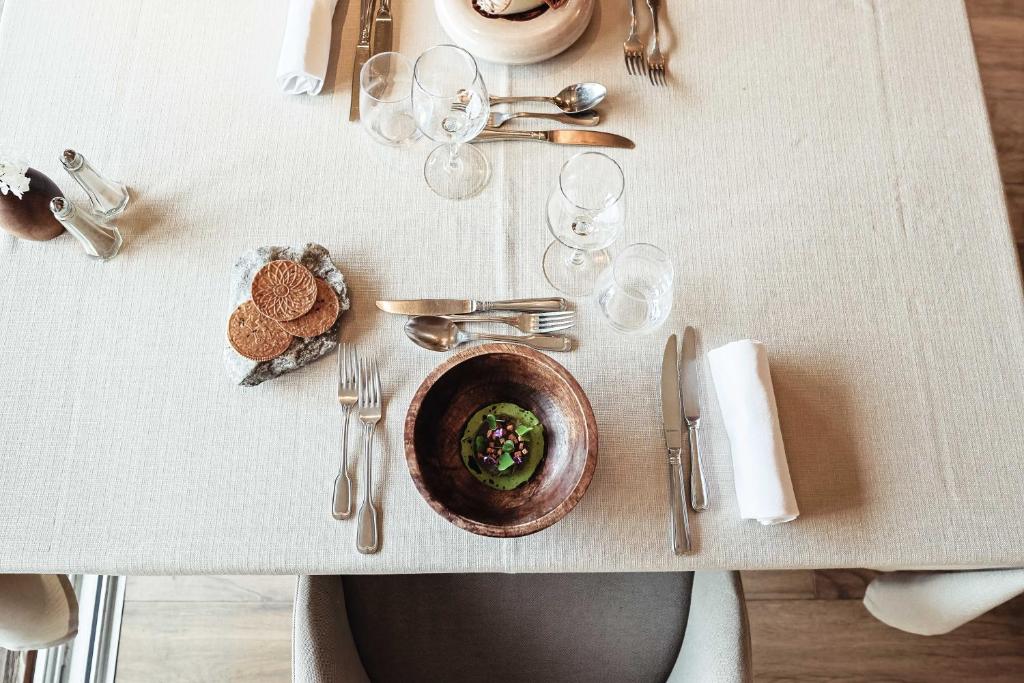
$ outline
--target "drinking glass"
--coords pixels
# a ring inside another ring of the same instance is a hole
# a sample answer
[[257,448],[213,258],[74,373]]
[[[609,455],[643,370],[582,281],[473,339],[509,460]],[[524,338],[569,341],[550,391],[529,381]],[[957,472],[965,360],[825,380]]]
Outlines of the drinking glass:
[[561,292],[574,296],[584,296],[592,293],[599,273],[607,267],[610,259],[607,249],[621,234],[624,221],[624,178],[622,170],[617,162],[601,152],[583,152],[572,157],[561,168],[557,187],[552,191],[547,203],[548,226],[555,239],[544,253],[543,267],[546,278],[550,284]]
[[601,311],[614,329],[631,334],[650,332],[662,324],[671,312],[673,288],[673,266],[667,255],[655,245],[639,243],[627,247],[615,257],[610,268],[606,269],[598,278],[596,299]]
[[424,176],[431,189],[440,196],[452,199],[468,198],[480,192],[487,183],[490,171],[487,159],[475,146],[462,144],[474,138],[486,125],[489,112],[489,96],[475,60],[470,53],[454,45],[442,45],[427,49],[415,62],[412,95],[414,116],[421,131],[429,138],[442,144],[430,153],[424,167]]
[[373,139],[383,144],[396,147],[408,144],[417,138],[419,133],[412,111],[412,96],[413,67],[409,60],[397,52],[384,52],[374,56],[365,63],[360,74],[360,116],[363,126]]

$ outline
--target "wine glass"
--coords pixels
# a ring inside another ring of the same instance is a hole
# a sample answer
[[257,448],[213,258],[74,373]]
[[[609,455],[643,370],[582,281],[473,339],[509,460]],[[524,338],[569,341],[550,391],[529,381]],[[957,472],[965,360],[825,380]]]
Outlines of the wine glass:
[[573,296],[584,296],[593,292],[598,274],[608,266],[610,259],[607,249],[622,233],[624,220],[624,176],[621,168],[615,160],[600,152],[583,152],[572,157],[562,166],[557,187],[552,192],[547,203],[548,226],[555,239],[546,250],[543,261],[543,269],[548,282],[560,291]]
[[419,134],[412,112],[411,99],[413,66],[409,60],[397,52],[384,52],[375,55],[363,65],[360,76],[360,117],[363,126],[374,140],[388,146],[404,146],[415,140]]
[[489,112],[489,99],[487,90],[474,58],[465,50],[453,45],[440,45],[429,49],[420,55],[414,66],[412,94],[414,115],[421,131],[432,140],[443,143],[430,153],[424,167],[424,176],[431,189],[440,196],[452,199],[468,198],[480,192],[488,181],[490,170],[486,157],[474,146],[462,144],[474,138],[486,125]]
[[674,268],[668,256],[656,246],[644,243],[629,245],[616,256],[611,266],[601,273],[598,278],[596,300],[603,315],[616,330],[630,334],[644,333],[654,330],[666,320],[672,310]]

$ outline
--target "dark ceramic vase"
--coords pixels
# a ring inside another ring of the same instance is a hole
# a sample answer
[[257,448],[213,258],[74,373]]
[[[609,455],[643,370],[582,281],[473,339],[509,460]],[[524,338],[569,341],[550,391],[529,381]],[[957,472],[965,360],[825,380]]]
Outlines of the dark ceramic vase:
[[52,239],[64,232],[64,228],[54,217],[49,208],[49,203],[54,197],[63,196],[62,192],[49,177],[37,170],[30,168],[25,174],[30,179],[29,189],[20,199],[12,194],[0,195],[0,227],[19,238],[35,241],[43,241]]

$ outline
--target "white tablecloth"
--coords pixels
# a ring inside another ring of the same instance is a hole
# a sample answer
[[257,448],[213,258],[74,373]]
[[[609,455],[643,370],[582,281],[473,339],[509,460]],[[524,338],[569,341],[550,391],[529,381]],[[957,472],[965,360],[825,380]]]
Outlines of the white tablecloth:
[[[566,55],[533,67],[483,66],[493,93],[552,93],[571,81],[598,80],[610,87],[603,128],[635,138],[637,150],[612,152],[625,168],[630,212],[625,240],[657,242],[671,254],[678,268],[674,313],[662,333],[634,339],[618,336],[581,300],[580,350],[559,357],[588,391],[600,423],[600,461],[591,489],[561,523],[532,537],[503,541],[469,535],[434,514],[416,492],[404,464],[401,427],[408,401],[421,380],[443,357],[411,346],[400,330],[404,320],[379,313],[371,302],[380,297],[547,295],[540,259],[549,238],[540,207],[570,149],[527,143],[486,146],[494,176],[482,196],[457,204],[433,196],[420,177],[427,144],[403,153],[378,147],[345,118],[358,2],[340,3],[325,95],[313,98],[282,97],[273,81],[287,2],[266,0],[104,1],[8,0],[0,22],[0,147],[15,147],[80,199],[56,161],[62,148],[73,147],[133,189],[134,201],[121,223],[127,247],[109,264],[89,261],[69,237],[38,245],[0,235],[0,571],[131,573],[293,573],[497,570],[547,571],[1024,565],[1023,479],[1024,307],[995,157],[962,0],[727,0],[666,2],[672,88],[655,89],[623,69],[626,3],[603,1],[588,33]],[[253,389],[233,387],[222,369],[229,272],[236,255],[256,245],[307,242],[327,245],[348,278],[353,298],[344,336],[381,361],[387,399],[376,495],[383,510],[383,550],[370,558],[354,552],[354,522],[336,522],[328,512],[340,431],[332,360]],[[657,396],[664,337],[689,323],[699,329],[704,350],[744,336],[762,339],[770,351],[780,416],[801,519],[769,529],[738,518],[728,448],[706,366],[701,369],[711,510],[694,518],[697,554],[678,558],[669,551],[666,469]],[[428,2],[395,2],[400,50],[410,55],[444,39]]]

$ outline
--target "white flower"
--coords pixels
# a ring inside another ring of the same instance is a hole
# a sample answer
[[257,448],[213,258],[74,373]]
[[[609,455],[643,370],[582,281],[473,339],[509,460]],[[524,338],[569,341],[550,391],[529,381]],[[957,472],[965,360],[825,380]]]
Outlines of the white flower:
[[9,159],[0,154],[0,195],[7,195],[9,192],[21,200],[24,193],[29,191],[30,180],[26,175],[28,168],[28,164],[22,161],[13,159]]

